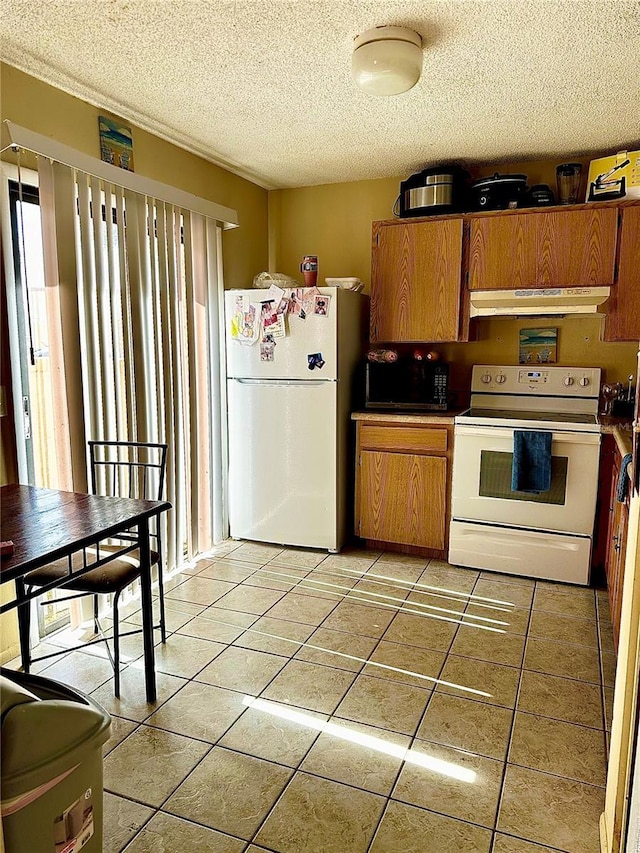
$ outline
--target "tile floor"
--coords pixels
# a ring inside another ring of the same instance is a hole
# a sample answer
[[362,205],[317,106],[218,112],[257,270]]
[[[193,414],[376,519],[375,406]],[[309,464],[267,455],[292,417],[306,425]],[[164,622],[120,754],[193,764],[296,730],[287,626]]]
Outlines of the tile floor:
[[[67,654],[42,668],[42,673],[90,693],[113,714],[112,737],[105,746],[105,853],[208,851],[212,853],[546,853],[594,853],[599,850],[598,823],[604,800],[605,765],[615,663],[606,593],[456,568],[440,561],[353,549],[337,555],[230,541],[169,582],[166,598],[170,637],[157,647],[158,703],[145,703],[140,634],[126,639],[121,701],[114,699],[110,667],[99,647]],[[134,601],[125,614],[132,627],[141,621]]]

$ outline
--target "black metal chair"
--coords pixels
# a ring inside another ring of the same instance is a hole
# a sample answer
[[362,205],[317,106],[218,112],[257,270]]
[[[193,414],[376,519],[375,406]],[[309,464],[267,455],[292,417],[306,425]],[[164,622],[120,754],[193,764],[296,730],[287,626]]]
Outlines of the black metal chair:
[[[120,634],[118,609],[121,592],[140,577],[140,560],[139,549],[130,545],[138,540],[133,532],[84,550],[68,559],[63,559],[25,575],[24,585],[27,595],[35,588],[43,586],[91,563],[100,561],[101,565],[59,587],[76,593],[56,601],[61,602],[89,595],[94,596],[94,629],[100,638],[73,648],[80,648],[98,642],[105,642],[114,671],[114,685],[116,698],[120,695],[120,638],[141,632],[137,629]],[[167,444],[119,441],[89,441],[91,488],[93,494],[153,500],[162,500],[166,470]],[[166,630],[162,562],[162,543],[158,517],[150,528],[151,548],[150,558],[152,568],[157,566],[160,614],[159,625],[162,642],[166,642]],[[109,647],[109,638],[103,631],[98,618],[99,595],[113,594],[113,654]],[[48,655],[32,659],[28,651],[28,663],[54,655]]]

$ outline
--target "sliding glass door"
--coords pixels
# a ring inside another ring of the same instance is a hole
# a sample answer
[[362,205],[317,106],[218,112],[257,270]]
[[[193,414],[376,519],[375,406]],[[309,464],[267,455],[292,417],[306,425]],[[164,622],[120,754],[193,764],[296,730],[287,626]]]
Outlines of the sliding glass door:
[[[34,485],[48,486],[48,477],[44,476],[40,463],[36,466],[33,416],[37,417],[37,400],[38,388],[36,358],[40,361],[47,349],[46,340],[41,338],[40,305],[36,295],[38,291],[43,292],[44,281],[38,188],[10,181],[8,187],[12,243],[11,247],[15,280],[15,286],[9,296],[18,344],[17,352],[12,352],[15,405],[19,411],[17,437],[21,444],[18,453],[23,462],[21,475]],[[24,252],[27,245],[30,251]]]
[[221,226],[203,214],[119,186],[55,161],[40,156],[37,175],[11,184],[9,196],[13,261],[6,269],[14,400],[21,410],[15,421],[20,481],[63,490],[87,491],[87,440],[165,441],[169,446],[166,497],[173,506],[166,518],[165,549],[168,570],[205,551],[227,534],[223,492],[225,412],[221,372],[222,302]]
[[[21,460],[21,481],[40,487],[57,487],[55,452],[48,416],[52,409],[50,372],[51,373],[44,275],[41,218],[38,188],[32,185],[9,180],[8,191],[11,232],[11,249],[14,279],[7,301],[13,309],[11,313],[12,338],[17,345],[12,348],[11,359],[16,410],[16,440],[19,444],[18,456]],[[70,622],[70,610],[68,604],[58,602],[56,590],[42,596],[37,612],[38,636],[42,638]]]

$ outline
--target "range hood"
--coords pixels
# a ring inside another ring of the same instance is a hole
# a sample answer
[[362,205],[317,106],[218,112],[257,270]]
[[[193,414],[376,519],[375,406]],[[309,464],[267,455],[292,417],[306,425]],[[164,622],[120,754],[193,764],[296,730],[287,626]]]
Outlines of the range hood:
[[508,316],[531,315],[535,316],[556,315],[593,315],[598,313],[598,309],[610,296],[610,288],[606,286],[585,287],[478,291],[470,291],[470,316]]

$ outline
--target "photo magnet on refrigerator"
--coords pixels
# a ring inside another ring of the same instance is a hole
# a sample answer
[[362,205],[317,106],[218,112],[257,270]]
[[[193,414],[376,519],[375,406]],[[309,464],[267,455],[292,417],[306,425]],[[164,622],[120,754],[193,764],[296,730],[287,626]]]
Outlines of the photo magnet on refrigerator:
[[265,335],[260,344],[260,360],[264,362],[274,362],[274,354],[276,343],[274,339],[271,335]]
[[321,353],[315,353],[307,355],[308,363],[308,367],[310,371],[316,368],[321,369],[325,364]]
[[315,315],[327,317],[329,313],[329,310],[331,298],[332,297],[321,294],[315,296],[314,301],[314,313]]

